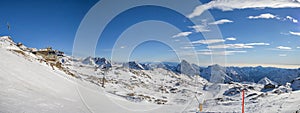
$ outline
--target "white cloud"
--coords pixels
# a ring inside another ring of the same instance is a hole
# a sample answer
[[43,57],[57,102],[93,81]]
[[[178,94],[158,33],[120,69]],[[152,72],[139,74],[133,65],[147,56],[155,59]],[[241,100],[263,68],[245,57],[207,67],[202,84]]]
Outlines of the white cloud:
[[293,48],[289,47],[283,46],[278,46],[277,49],[284,50],[291,50]]
[[253,48],[253,46],[248,46],[244,44],[227,44],[223,45],[219,45],[207,46],[208,48],[213,49],[226,48]]
[[268,43],[248,43],[244,44],[242,43],[238,43],[236,44],[232,44],[218,45],[209,46],[207,47],[211,49],[226,48],[236,49],[247,48],[254,48],[254,46],[262,46],[271,45]]
[[209,32],[210,31],[207,27],[206,25],[197,25],[193,26],[189,26],[189,28],[193,28],[195,31],[196,32]]
[[186,47],[181,47],[181,49],[195,49],[195,47],[193,46],[184,46]]
[[267,46],[271,44],[268,43],[248,43],[244,45],[255,46]]
[[200,50],[196,50],[199,52],[211,52],[213,50],[207,49],[204,49]]
[[300,47],[299,46],[295,48],[299,49]]
[[197,52],[197,54],[204,55],[234,55],[236,53],[245,53],[248,51],[214,51],[216,52],[212,51],[199,51],[201,52]]
[[285,35],[289,35],[290,33],[281,32],[280,34]]
[[252,45],[242,44],[227,44],[228,48],[254,48]]
[[212,44],[224,42],[226,41],[222,39],[210,39],[208,40],[203,40],[193,41],[192,44]]
[[268,13],[264,14],[261,14],[257,16],[250,16],[247,18],[252,19],[261,19],[259,18],[266,19],[275,19],[273,18],[278,19],[280,19],[278,16]]
[[291,31],[289,32],[291,35],[300,36],[300,32],[294,32]]
[[126,46],[122,46],[120,47],[121,49],[126,48]]
[[227,23],[232,23],[234,21],[226,19],[223,19],[219,20],[208,24],[217,25]]
[[233,55],[235,53],[246,53],[248,51],[226,51],[227,54],[225,55]]
[[276,15],[275,15],[268,13],[264,13],[266,14],[261,14],[257,16],[250,16],[247,18],[252,19],[262,19],[260,18],[265,19],[272,19],[283,20],[284,21],[289,20],[293,22],[294,23],[298,23],[298,20],[290,16],[283,17],[279,17]]
[[230,37],[225,39],[228,40],[233,41],[237,39],[233,37]]
[[294,23],[298,23],[298,20],[290,16],[286,16],[286,20],[287,19],[293,22]]
[[280,57],[286,57],[288,55],[286,54],[279,54]]
[[193,33],[191,32],[182,32],[177,34],[171,37],[174,37],[172,38],[181,37],[185,37]]
[[209,9],[219,9],[223,11],[230,11],[236,9],[242,9],[255,8],[259,9],[268,8],[298,8],[300,7],[300,3],[299,0],[295,1],[296,0],[213,0],[208,3],[197,6],[191,14],[187,15],[188,18],[192,18],[200,15],[205,11]]

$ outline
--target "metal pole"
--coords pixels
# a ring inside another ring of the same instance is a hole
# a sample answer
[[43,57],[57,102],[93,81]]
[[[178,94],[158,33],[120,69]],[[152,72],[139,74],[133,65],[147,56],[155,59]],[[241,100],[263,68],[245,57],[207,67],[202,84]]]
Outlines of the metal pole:
[[195,97],[199,105],[198,108],[199,106],[199,111],[202,112],[203,108],[203,103],[200,103],[200,102],[195,94]]
[[242,113],[244,113],[244,90],[242,90]]

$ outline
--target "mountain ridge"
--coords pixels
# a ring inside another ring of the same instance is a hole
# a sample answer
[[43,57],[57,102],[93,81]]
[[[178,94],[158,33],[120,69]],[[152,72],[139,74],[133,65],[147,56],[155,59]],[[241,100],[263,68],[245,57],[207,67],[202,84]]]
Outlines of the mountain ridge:
[[[296,98],[300,93],[297,88],[299,88],[300,81],[297,77],[289,84],[272,87],[267,87],[262,84],[250,83],[245,83],[244,78],[237,79],[230,75],[227,75],[225,68],[219,65],[213,65],[206,68],[202,68],[186,61],[182,61],[180,65],[170,65],[167,67],[162,64],[158,64],[152,68],[146,69],[142,64],[135,61],[128,63],[128,67],[118,64],[112,64],[104,58],[98,58],[88,57],[84,59],[71,57],[51,48],[41,49],[31,49],[9,41],[0,41],[0,56],[5,59],[0,61],[1,65],[0,72],[5,74],[0,74],[0,83],[5,85],[0,85],[0,93],[8,96],[0,96],[4,103],[0,103],[0,112],[52,112],[63,111],[82,112],[82,109],[73,108],[74,106],[93,105],[98,104],[105,107],[92,107],[95,112],[133,112],[128,110],[120,111],[109,99],[121,101],[121,105],[128,105],[133,106],[143,104],[151,106],[157,106],[165,109],[159,109],[155,112],[174,112],[181,111],[183,107],[187,111],[197,111],[199,103],[194,99],[198,97],[205,101],[205,108],[217,112],[221,112],[225,109],[231,112],[235,112],[239,111],[241,90],[245,90],[247,106],[259,106],[256,110],[249,109],[249,112],[262,112],[266,110],[274,112],[278,110],[285,112],[293,112],[297,110],[295,105],[292,102],[298,103],[300,100]],[[265,69],[260,67],[258,68],[249,68],[245,70],[232,69],[230,73],[236,76],[241,72],[262,71]],[[108,70],[99,70],[100,66],[110,64],[112,69]],[[277,69],[272,69],[262,74],[269,73],[278,72]],[[207,81],[200,73],[207,72]],[[296,71],[294,70],[280,70],[279,72]],[[141,110],[145,110],[145,107],[135,107]],[[43,101],[30,101],[37,98]],[[290,85],[294,89],[293,93],[291,93]],[[287,101],[284,105],[278,104]],[[261,90],[264,88],[268,88],[268,90]],[[212,82],[211,79],[218,79]],[[18,95],[20,94],[25,95],[25,97]],[[84,105],[81,99],[85,100]],[[30,104],[24,103],[27,100]],[[88,111],[89,107],[83,110]],[[10,101],[10,105],[5,103]],[[18,109],[14,109],[17,104]],[[76,94],[79,93],[81,98]],[[291,110],[290,106],[294,106]],[[80,87],[75,86],[80,84]],[[87,88],[91,90],[84,90]],[[236,80],[240,82],[234,82]],[[83,89],[77,89],[83,87]]]

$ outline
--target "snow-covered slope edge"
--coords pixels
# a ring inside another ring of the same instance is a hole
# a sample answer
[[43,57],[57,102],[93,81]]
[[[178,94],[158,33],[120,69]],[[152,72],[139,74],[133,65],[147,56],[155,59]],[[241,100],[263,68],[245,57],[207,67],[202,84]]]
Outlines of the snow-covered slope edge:
[[0,86],[0,112],[7,113],[21,113],[26,112],[31,113],[46,112],[72,112],[77,113],[81,111],[83,112],[87,112],[80,100],[79,96],[76,92],[76,83],[71,76],[67,75],[60,71],[53,71],[50,67],[45,64],[40,64],[36,62],[31,62],[6,50],[2,48],[0,50]]
[[[117,113],[121,112],[126,113],[152,112],[163,113],[176,113],[180,112],[195,113],[198,108],[198,104],[194,96],[198,96],[200,100],[205,100],[203,107],[206,112],[240,112],[240,93],[241,89],[246,88],[246,112],[256,112],[260,113],[277,112],[294,112],[300,108],[300,104],[299,91],[290,92],[289,85],[279,87],[267,92],[261,92],[261,85],[254,83],[252,84],[231,82],[230,84],[221,84],[211,85],[200,77],[198,82],[195,82],[193,77],[187,76],[183,74],[174,73],[161,68],[157,68],[150,70],[128,69],[120,67],[115,67],[107,73],[106,78],[107,82],[104,88],[97,86],[102,74],[95,73],[95,66],[81,65],[81,60],[78,62],[79,66],[74,68],[60,67],[60,65],[50,65],[51,61],[47,61],[39,56],[27,51],[28,48],[21,46],[16,47],[16,44],[8,41],[7,45],[1,43],[0,48],[0,113],[4,112],[21,113],[27,112],[32,113],[47,113],[60,112],[85,113],[89,112],[102,113]],[[71,66],[72,62],[67,56],[62,58],[65,60],[63,66]],[[154,104],[158,99],[168,100],[164,105]],[[75,70],[70,70],[75,76],[73,77],[66,73],[70,68]],[[298,86],[298,82],[294,81],[292,85]],[[132,102],[131,99],[142,100]],[[147,101],[149,95],[151,101]],[[144,101],[139,97],[145,97]],[[274,93],[275,91],[284,93]],[[119,105],[124,105],[128,107],[121,106]],[[69,69],[66,71],[63,69]]]
[[[9,45],[1,44],[0,49],[0,113],[89,113],[93,112],[100,113],[109,113],[107,112],[116,113],[122,112],[125,113],[135,113],[135,111],[126,110],[112,102],[106,95],[101,88],[89,82],[78,79],[69,75],[55,67],[54,66],[55,70],[44,62],[40,62],[33,59],[29,59],[21,54],[20,53],[16,53],[11,49],[19,49],[13,45],[7,44]],[[130,104],[130,102],[121,100],[121,103]],[[96,105],[102,107],[95,107]]]

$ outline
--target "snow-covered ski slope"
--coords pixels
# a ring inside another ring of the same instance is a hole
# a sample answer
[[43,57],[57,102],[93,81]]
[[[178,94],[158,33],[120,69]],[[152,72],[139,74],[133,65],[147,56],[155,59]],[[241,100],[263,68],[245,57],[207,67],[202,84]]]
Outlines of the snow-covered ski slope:
[[[126,112],[130,113],[134,111],[124,109],[112,102],[106,95],[99,87],[88,82],[78,80],[75,78],[65,74],[64,72],[57,70],[53,70],[51,67],[33,60],[26,59],[21,55],[5,49],[0,48],[0,107],[0,113],[88,113],[92,112],[97,113],[119,113],[121,112],[126,113]],[[90,108],[82,101],[81,96],[85,96],[84,99],[88,100],[91,107]],[[85,92],[80,95],[77,88],[81,88],[80,90]],[[94,101],[95,105],[91,106],[92,101]],[[130,102],[123,101],[125,105],[126,103],[130,104]]]
[[[20,49],[13,45],[6,43],[1,43],[0,50],[0,113],[92,113],[121,113],[160,112],[176,112],[176,106],[172,106],[172,108],[167,107],[163,107],[163,109],[157,109],[162,106],[151,103],[134,103],[105,92],[98,86],[89,82],[82,80],[76,78],[66,74],[58,69],[53,70],[52,67],[45,63],[41,63],[25,53],[25,55],[12,51]],[[131,108],[124,108],[124,106],[131,106]],[[135,108],[139,110],[133,111]],[[150,110],[155,108],[157,110]],[[149,111],[145,111],[146,108]]]
[[[197,97],[200,101],[205,100],[203,107],[203,111],[208,112],[241,112],[241,96],[239,92],[243,86],[252,88],[247,88],[246,94],[245,113],[293,113],[300,109],[300,91],[289,91],[286,93],[261,92],[262,85],[253,83],[244,83],[222,84],[212,85],[208,83],[208,88],[204,88],[204,86],[199,84],[193,84],[188,76],[173,73],[160,68],[151,70],[133,70],[129,74],[124,68],[116,67],[112,68],[116,70],[110,71],[106,76],[109,81],[104,89],[93,82],[92,84],[93,79],[90,80],[83,77],[90,77],[82,75],[88,75],[97,77],[93,71],[94,69],[85,65],[79,66],[73,66],[70,70],[71,72],[76,71],[81,78],[77,78],[67,74],[56,67],[53,68],[44,62],[37,60],[40,57],[24,51],[17,47],[10,41],[5,38],[0,38],[5,40],[0,40],[0,113],[121,113],[188,113],[193,113],[198,112],[198,103],[194,97],[196,91]],[[130,92],[159,99],[162,95],[167,97],[162,99],[169,101],[164,104],[157,104],[144,100],[139,100],[133,96],[127,96]],[[155,88],[162,84],[158,81],[163,79],[165,85],[171,87],[166,87],[167,92],[171,90],[176,81],[181,80],[179,88],[173,93],[163,94]],[[142,79],[143,73],[151,76],[151,79]],[[142,82],[144,86],[139,86],[129,82]],[[170,72],[173,76],[162,76]],[[130,88],[125,88],[122,86],[130,86]],[[173,77],[177,75],[180,79]],[[129,89],[133,87],[133,91]],[[202,84],[206,82],[208,81],[203,81]],[[20,50],[20,52],[14,50]]]

